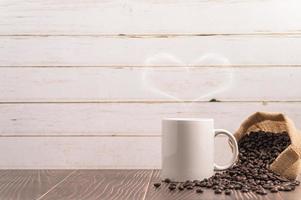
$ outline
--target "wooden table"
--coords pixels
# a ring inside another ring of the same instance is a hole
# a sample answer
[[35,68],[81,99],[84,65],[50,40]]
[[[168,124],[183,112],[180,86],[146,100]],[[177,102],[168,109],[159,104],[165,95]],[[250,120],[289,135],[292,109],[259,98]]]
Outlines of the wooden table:
[[207,190],[202,194],[198,194],[192,191],[185,191],[181,192],[177,191],[170,192],[164,186],[158,190],[153,187],[153,183],[159,181],[159,170],[0,170],[0,200],[34,200],[32,199],[41,200],[92,200],[96,199],[107,200],[172,200],[222,199],[269,199],[298,200],[301,196],[301,186],[296,188],[295,192],[283,192],[275,194],[269,194],[266,196],[259,196],[252,193],[243,194],[235,191],[231,196],[219,195],[215,195],[212,191]]

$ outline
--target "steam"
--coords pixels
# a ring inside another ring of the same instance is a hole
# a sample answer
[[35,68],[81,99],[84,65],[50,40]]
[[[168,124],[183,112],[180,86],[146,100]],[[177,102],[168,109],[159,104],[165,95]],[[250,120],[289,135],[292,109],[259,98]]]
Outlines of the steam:
[[[230,61],[226,57],[216,54],[211,53],[205,54],[196,59],[191,62],[185,62],[176,57],[171,54],[165,53],[160,53],[150,57],[145,60],[145,65],[148,66],[142,70],[142,79],[143,87],[160,97],[163,97],[181,102],[182,101],[193,101],[208,100],[208,98],[214,98],[219,94],[231,88],[234,79],[233,76],[233,69],[228,67],[230,65]],[[207,68],[202,70],[199,66],[208,66]],[[164,67],[154,67],[156,66],[166,66]]]

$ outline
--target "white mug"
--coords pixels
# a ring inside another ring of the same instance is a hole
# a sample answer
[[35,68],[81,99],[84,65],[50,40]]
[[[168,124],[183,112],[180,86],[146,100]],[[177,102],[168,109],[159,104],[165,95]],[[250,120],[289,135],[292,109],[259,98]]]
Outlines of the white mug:
[[[188,180],[201,180],[209,177],[213,175],[215,170],[224,170],[232,166],[238,158],[238,146],[234,136],[228,131],[221,129],[214,129],[214,119],[182,118],[167,118],[162,120],[162,165],[161,178],[163,179],[168,178],[174,181],[182,182]],[[214,163],[214,137],[221,134],[223,134],[229,137],[230,141],[233,146],[233,154],[231,162],[228,165],[220,166]]]

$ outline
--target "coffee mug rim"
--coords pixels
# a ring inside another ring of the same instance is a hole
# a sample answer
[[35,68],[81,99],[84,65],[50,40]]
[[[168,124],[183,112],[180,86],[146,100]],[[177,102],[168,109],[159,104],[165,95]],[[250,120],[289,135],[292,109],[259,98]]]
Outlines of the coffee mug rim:
[[182,117],[178,118],[174,117],[170,117],[166,118],[163,118],[164,121],[185,121],[190,122],[188,121],[193,122],[193,121],[196,122],[206,122],[210,121],[209,122],[213,121],[213,118],[192,118],[186,117],[188,118]]

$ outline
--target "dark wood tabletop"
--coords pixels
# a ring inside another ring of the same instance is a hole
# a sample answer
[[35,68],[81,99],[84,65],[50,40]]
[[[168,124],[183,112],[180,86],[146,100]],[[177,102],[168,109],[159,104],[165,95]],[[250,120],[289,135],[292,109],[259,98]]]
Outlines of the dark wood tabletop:
[[191,200],[203,199],[205,200],[222,199],[244,199],[248,200],[253,199],[262,199],[297,200],[301,199],[301,186],[296,188],[294,192],[281,192],[274,194],[269,193],[267,196],[260,196],[253,193],[241,193],[236,191],[230,196],[218,195],[209,190],[205,190],[204,194],[198,194],[193,191],[170,191],[163,185],[158,189],[153,188],[153,183],[159,181],[160,170],[0,170],[0,200],[63,200],[92,200],[96,199],[107,200]]

